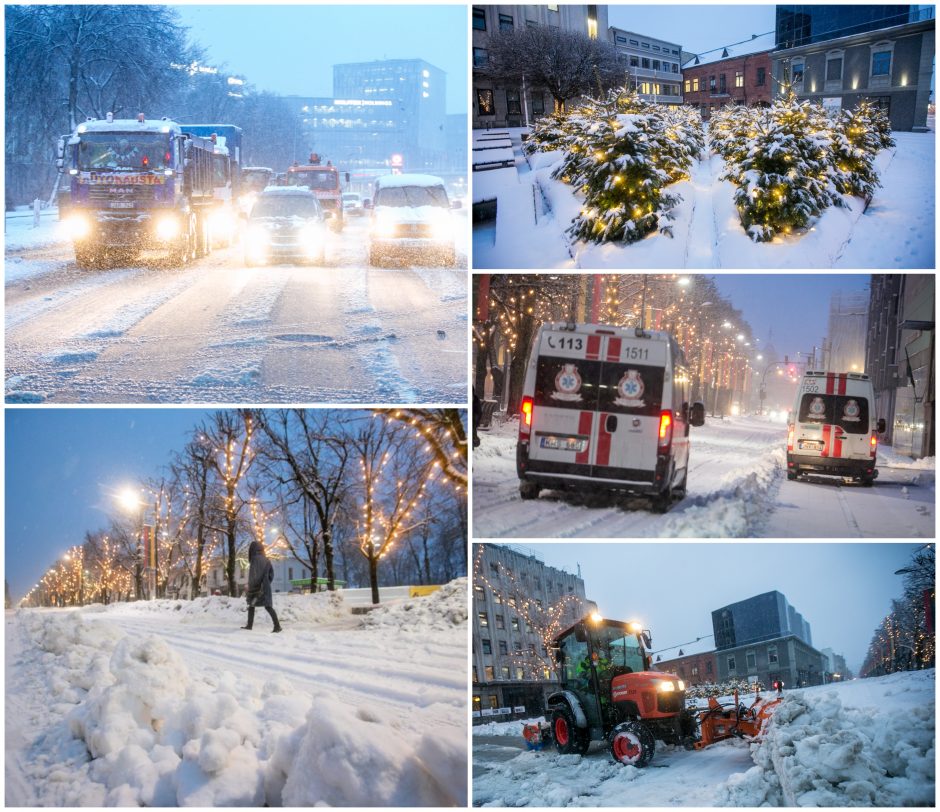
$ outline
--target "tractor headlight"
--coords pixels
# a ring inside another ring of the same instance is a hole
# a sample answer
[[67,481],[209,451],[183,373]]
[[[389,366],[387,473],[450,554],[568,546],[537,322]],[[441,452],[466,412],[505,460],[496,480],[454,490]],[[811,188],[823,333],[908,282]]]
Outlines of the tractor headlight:
[[175,216],[164,216],[157,220],[154,227],[154,233],[158,239],[166,241],[172,240],[180,236],[181,232],[180,222]]
[[674,692],[676,688],[675,684],[671,681],[662,680],[657,683],[657,691],[665,693],[670,692]]
[[678,690],[680,691],[684,691],[686,686],[683,680],[678,680],[677,682]]
[[61,229],[68,237],[74,240],[80,240],[88,237],[91,232],[91,222],[88,217],[82,214],[74,213],[67,216],[61,223]]

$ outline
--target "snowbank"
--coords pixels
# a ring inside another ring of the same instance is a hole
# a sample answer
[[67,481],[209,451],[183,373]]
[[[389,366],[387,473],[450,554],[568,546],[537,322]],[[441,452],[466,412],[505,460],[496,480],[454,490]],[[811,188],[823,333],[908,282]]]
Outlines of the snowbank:
[[523,726],[538,724],[546,721],[545,716],[540,716],[531,719],[517,720],[505,722],[491,722],[475,725],[472,729],[473,736],[492,736],[522,738]]
[[[756,766],[719,787],[716,804],[751,807],[760,805],[813,806],[934,806],[935,758],[935,701],[926,692],[900,714],[896,707],[883,707],[879,704],[846,708],[844,693],[833,690],[822,692],[799,691],[786,695],[776,711],[763,741],[751,749]],[[893,685],[916,680],[934,685],[934,670],[912,674],[900,674],[882,678],[889,695]]]
[[441,587],[429,595],[408,600],[379,606],[364,617],[361,625],[365,628],[395,628],[403,631],[421,633],[429,629],[441,630],[455,627],[468,622],[468,601],[467,578],[459,578]]

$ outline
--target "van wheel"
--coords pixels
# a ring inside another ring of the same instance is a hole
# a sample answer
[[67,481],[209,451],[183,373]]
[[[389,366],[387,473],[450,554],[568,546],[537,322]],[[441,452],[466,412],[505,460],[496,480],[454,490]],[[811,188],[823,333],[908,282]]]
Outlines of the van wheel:
[[794,481],[798,479],[798,472],[788,470],[787,473],[787,477],[788,481]]
[[540,486],[536,483],[528,481],[520,481],[520,497],[524,500],[529,500],[536,499],[540,492]]
[[673,488],[673,495],[675,499],[680,500],[686,497],[687,489],[687,481],[688,473],[687,468],[683,475],[682,481],[678,485]]
[[656,495],[651,498],[652,512],[664,514],[670,509],[672,503],[673,491],[672,486],[667,486],[661,493]]
[[870,477],[862,477],[860,480],[860,484],[865,487],[873,487],[874,479]]

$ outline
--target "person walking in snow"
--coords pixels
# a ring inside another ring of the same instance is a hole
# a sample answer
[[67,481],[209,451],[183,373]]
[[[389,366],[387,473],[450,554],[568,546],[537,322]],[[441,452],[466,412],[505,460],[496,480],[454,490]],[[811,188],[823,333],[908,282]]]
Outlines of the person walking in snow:
[[271,584],[274,574],[272,565],[265,555],[264,548],[261,542],[255,541],[249,545],[249,566],[248,585],[246,596],[248,607],[248,618],[247,625],[240,628],[251,630],[253,626],[255,607],[262,604],[273,620],[274,625],[272,632],[276,633],[282,631],[278,618],[273,608]]

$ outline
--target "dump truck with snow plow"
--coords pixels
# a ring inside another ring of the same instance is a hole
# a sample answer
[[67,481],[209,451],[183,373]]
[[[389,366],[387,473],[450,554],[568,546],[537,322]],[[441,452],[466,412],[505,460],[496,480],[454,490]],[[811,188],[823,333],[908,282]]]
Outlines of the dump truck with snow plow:
[[213,170],[214,146],[211,141],[186,132],[179,124],[168,119],[148,120],[142,113],[135,119],[116,119],[109,113],[106,120],[89,120],[79,125],[68,139],[60,139],[58,167],[68,178],[68,210],[61,223],[73,241],[77,264],[84,269],[95,267],[111,257],[136,258],[142,250],[162,250],[171,264],[181,264],[210,252],[210,215],[216,204]]
[[559,754],[586,753],[592,741],[605,741],[614,760],[625,765],[644,767],[653,759],[657,740],[698,750],[720,740],[734,737],[757,738],[779,700],[766,701],[758,697],[749,709],[739,704],[735,695],[734,708],[712,699],[706,709],[691,709],[686,706],[685,684],[677,675],[653,671],[650,656],[651,634],[639,624],[604,619],[595,613],[579,620],[555,637],[552,649],[560,682],[559,689],[548,697],[549,733]]

